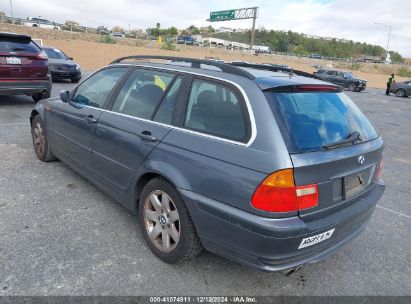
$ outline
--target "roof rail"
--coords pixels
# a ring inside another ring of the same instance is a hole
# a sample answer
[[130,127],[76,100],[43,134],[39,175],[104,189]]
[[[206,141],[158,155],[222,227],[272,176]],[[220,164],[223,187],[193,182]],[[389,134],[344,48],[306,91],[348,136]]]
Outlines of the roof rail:
[[265,64],[257,64],[242,62],[233,62],[228,64],[240,67],[247,67],[255,69],[266,70],[274,72],[285,72],[290,74],[290,76],[294,75],[306,77],[319,79],[319,78],[312,74],[307,72],[281,67],[273,66]]
[[128,59],[144,60],[145,59],[154,59],[167,60],[175,62],[184,62],[191,63],[191,68],[201,68],[201,64],[213,66],[217,67],[223,72],[238,75],[253,80],[255,79],[255,76],[241,68],[234,66],[230,64],[223,63],[210,60],[189,58],[182,57],[168,56],[146,55],[135,55],[131,56],[127,56],[116,59],[110,64],[116,64]]

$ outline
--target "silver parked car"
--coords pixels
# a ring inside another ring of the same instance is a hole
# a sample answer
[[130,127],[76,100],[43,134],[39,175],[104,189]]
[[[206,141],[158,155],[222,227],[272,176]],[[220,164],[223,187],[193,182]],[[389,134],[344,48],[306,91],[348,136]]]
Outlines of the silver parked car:
[[389,90],[390,93],[394,93],[395,94],[399,97],[407,97],[411,95],[411,80],[408,81],[395,83],[394,82],[391,86]]

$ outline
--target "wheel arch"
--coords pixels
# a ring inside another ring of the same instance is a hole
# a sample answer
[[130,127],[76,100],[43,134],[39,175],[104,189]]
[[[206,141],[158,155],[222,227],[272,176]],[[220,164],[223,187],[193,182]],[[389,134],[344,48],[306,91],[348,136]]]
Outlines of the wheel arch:
[[139,171],[138,177],[136,183],[135,191],[135,195],[136,209],[138,205],[141,192],[145,185],[151,180],[155,178],[162,178],[168,182],[175,187],[178,191],[178,188],[190,190],[191,188],[189,182],[177,168],[170,164],[162,161],[147,160]]
[[32,127],[32,123],[35,116],[40,115],[39,111],[35,109],[34,108],[31,112],[30,119],[30,124]]

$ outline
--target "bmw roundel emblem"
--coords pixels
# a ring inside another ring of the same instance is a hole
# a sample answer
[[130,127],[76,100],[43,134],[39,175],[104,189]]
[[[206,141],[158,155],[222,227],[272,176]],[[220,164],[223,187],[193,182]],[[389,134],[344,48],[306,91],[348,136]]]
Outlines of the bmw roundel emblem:
[[357,161],[359,165],[363,165],[365,161],[365,157],[366,156],[362,155],[358,157]]

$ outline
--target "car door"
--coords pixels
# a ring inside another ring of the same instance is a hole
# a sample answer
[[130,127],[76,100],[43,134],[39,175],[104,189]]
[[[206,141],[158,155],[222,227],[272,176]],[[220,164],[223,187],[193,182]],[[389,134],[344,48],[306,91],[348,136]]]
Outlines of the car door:
[[344,78],[344,73],[340,71],[339,70],[336,74],[335,79],[335,84],[345,87],[347,86],[346,83],[347,81],[345,77]]
[[102,109],[106,103],[115,85],[127,71],[127,67],[112,67],[101,70],[90,77],[76,88],[71,97],[70,102],[56,102],[55,106],[52,111],[50,132],[52,149],[58,157],[63,159],[84,171],[92,172],[92,135],[97,122],[102,112]]
[[411,81],[410,81],[406,83],[407,91],[407,96],[410,96],[411,94]]
[[325,80],[331,83],[336,84],[336,80],[337,72],[332,70],[328,71],[327,71],[325,75],[326,75],[326,76]]
[[99,118],[94,138],[94,149],[93,153],[95,172],[113,192],[120,192],[124,194],[130,189],[134,189],[135,184],[132,183],[135,173],[148,154],[153,150],[172,128],[168,120],[170,115],[162,115],[160,123],[153,122],[153,115],[161,100],[166,104],[177,95],[182,82],[182,77],[169,72],[137,68],[130,75],[122,87],[117,96],[112,99],[111,111],[105,111]]

